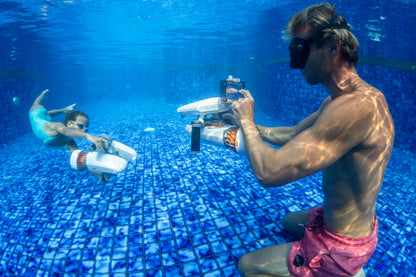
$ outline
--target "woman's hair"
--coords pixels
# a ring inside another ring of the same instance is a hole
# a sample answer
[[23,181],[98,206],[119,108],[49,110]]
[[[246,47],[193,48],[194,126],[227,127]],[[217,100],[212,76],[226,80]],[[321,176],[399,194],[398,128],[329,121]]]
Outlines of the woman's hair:
[[72,121],[76,121],[76,118],[79,116],[83,116],[87,118],[89,122],[89,119],[87,115],[81,111],[76,111],[78,110],[74,111],[73,111],[68,114],[67,115],[65,119],[64,124],[66,126],[68,122],[72,120]]
[[349,62],[355,64],[358,62],[358,54],[357,52],[359,44],[355,36],[351,33],[350,28],[351,27],[346,21],[344,17],[338,15],[333,4],[321,3],[319,4],[310,6],[296,14],[290,19],[284,31],[286,38],[290,39],[296,36],[296,31],[297,27],[301,27],[303,25],[310,25],[313,29],[314,35],[318,37],[317,46],[321,47],[326,40],[332,37],[337,37],[341,43],[341,55]]

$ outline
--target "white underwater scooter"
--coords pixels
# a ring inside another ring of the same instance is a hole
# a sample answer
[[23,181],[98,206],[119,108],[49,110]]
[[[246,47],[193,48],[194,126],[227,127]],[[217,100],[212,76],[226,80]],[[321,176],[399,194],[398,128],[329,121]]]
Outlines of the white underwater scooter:
[[190,124],[186,125],[186,130],[191,136],[191,152],[200,152],[200,143],[201,139],[205,143],[232,149],[236,154],[246,155],[243,137],[241,130],[229,120],[222,116],[231,112],[231,104],[243,96],[238,91],[244,88],[244,82],[241,82],[240,79],[229,76],[228,79],[220,81],[220,97],[215,97],[191,103],[181,107],[177,111],[181,116],[192,115],[196,115],[199,117]]
[[110,173],[114,174],[123,171],[127,166],[128,162],[133,161],[137,158],[137,154],[135,150],[119,142],[112,140],[111,137],[104,135],[99,136],[102,137],[108,141],[109,145],[101,150],[100,152],[94,152],[95,148],[95,145],[90,146],[89,152],[82,150],[76,150],[72,152],[70,160],[71,167],[78,170],[83,170],[96,171],[106,173]]

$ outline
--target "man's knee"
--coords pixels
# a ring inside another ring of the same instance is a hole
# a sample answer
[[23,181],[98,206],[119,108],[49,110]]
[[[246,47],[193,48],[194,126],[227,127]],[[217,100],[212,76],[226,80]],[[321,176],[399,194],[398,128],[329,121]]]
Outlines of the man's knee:
[[285,229],[287,230],[291,227],[290,224],[291,226],[290,222],[291,222],[290,218],[290,214],[286,214],[283,218],[282,220],[282,224],[284,228]]
[[294,232],[292,231],[298,229],[299,225],[299,219],[297,215],[296,217],[296,213],[287,213],[282,220],[282,225],[287,231]]
[[249,261],[249,253],[247,253],[240,258],[238,262],[238,270],[241,276],[245,277],[248,269]]
[[366,275],[362,267],[359,272],[355,275],[352,277],[365,277]]
[[282,220],[282,224],[285,229],[286,230],[300,238],[302,238],[304,233],[304,226],[307,222],[307,218],[308,210],[301,210],[303,211],[294,212],[286,214]]

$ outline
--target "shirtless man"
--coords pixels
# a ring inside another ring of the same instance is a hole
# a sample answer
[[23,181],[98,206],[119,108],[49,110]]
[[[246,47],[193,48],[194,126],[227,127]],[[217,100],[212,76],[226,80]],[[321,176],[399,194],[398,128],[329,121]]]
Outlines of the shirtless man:
[[[233,112],[243,132],[247,154],[255,175],[263,187],[279,187],[309,175],[322,171],[323,175],[322,185],[324,196],[323,206],[287,214],[283,220],[283,226],[302,240],[296,242],[270,246],[244,255],[239,262],[239,270],[242,276],[351,276],[359,272],[372,255],[377,244],[378,221],[375,212],[376,199],[381,188],[386,168],[393,148],[394,136],[394,126],[385,98],[381,92],[364,81],[356,74],[355,65],[358,60],[357,50],[358,44],[344,18],[338,15],[332,5],[325,3],[308,7],[291,18],[286,28],[286,34],[292,41],[290,45],[291,67],[300,69],[306,81],[311,85],[322,84],[329,93],[329,98],[325,99],[318,110],[304,119],[295,127],[266,127],[254,124],[254,100],[248,91],[240,91],[246,96],[233,104]],[[263,141],[283,147],[276,150]]]
[[[104,145],[108,145],[108,141],[102,138],[87,133],[89,123],[89,119],[87,115],[80,111],[73,111],[76,104],[73,104],[63,109],[61,109],[48,111],[40,104],[48,90],[44,90],[36,99],[29,111],[29,116],[33,132],[46,146],[69,149],[71,153],[78,148],[73,138],[79,138],[86,139],[95,145],[95,149],[100,149]],[[111,174],[98,172],[93,171],[93,175],[102,180],[106,181],[110,178]],[[64,123],[60,122],[53,122],[51,118],[52,117],[60,114],[65,112],[66,116]]]

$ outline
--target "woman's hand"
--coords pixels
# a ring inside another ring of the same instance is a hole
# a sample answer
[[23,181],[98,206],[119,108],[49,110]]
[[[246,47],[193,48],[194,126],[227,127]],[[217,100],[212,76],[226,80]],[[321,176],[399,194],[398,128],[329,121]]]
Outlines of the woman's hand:
[[105,139],[101,137],[97,137],[89,134],[87,134],[87,140],[94,144],[96,148],[96,150],[100,149],[104,147],[106,147],[105,148],[109,146],[109,142]]
[[73,111],[76,105],[76,103],[75,103],[71,105],[70,105],[65,108],[64,109],[64,113],[68,115],[69,113]]

